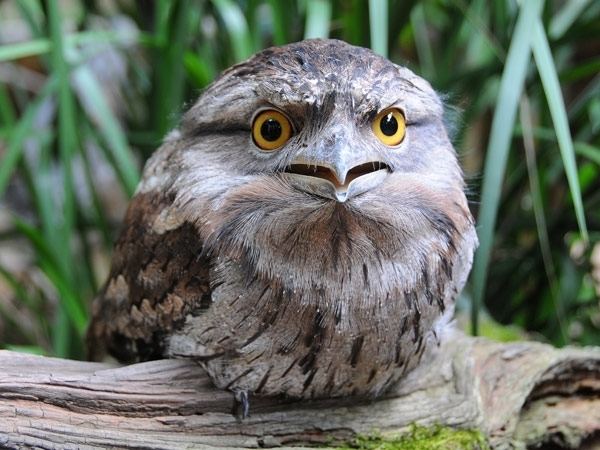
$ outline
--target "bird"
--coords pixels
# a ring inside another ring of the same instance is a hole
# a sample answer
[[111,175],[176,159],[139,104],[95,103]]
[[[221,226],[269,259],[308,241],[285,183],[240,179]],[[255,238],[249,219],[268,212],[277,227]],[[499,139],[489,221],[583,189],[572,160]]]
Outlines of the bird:
[[232,391],[247,416],[249,395],[306,399],[361,396],[374,399],[417,366],[427,349],[437,348],[453,324],[454,303],[466,281],[478,240],[466,197],[464,177],[448,132],[444,103],[426,80],[368,49],[332,39],[312,39],[266,49],[224,71],[201,95],[146,163],[140,183],[128,207],[120,237],[116,243],[107,282],[93,302],[87,341],[90,358],[99,360],[107,354],[129,363],[166,357],[194,359],[204,368],[217,388]]

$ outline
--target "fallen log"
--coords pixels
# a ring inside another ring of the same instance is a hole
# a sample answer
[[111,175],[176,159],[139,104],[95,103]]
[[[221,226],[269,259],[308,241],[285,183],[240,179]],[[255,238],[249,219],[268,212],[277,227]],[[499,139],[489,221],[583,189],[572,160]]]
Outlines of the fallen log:
[[163,360],[124,366],[49,358],[0,350],[0,445],[9,448],[77,449],[136,448],[152,449],[285,447],[307,445],[331,445],[352,440],[356,435],[377,432],[384,437],[401,433],[415,423],[427,426],[436,424],[482,430],[492,447],[502,449],[531,447],[549,443],[566,448],[577,448],[585,442],[597,442],[600,432],[600,348],[556,348],[535,342],[497,343],[456,333],[423,363],[383,397],[373,401],[350,399],[305,402],[252,397],[250,416],[242,422],[231,414],[233,399],[230,393],[215,389],[202,369],[191,360]]

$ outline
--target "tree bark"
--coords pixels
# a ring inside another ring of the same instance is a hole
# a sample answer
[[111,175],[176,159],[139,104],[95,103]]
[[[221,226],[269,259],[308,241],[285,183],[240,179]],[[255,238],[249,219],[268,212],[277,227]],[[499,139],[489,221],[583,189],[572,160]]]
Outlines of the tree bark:
[[213,387],[208,377],[195,362],[184,360],[163,360],[124,366],[66,360],[0,351],[0,446],[9,447],[103,449],[112,447],[153,449],[286,447],[351,441],[356,435],[377,432],[384,436],[398,434],[414,423],[479,429],[488,437],[491,447],[500,449],[519,448],[553,442],[568,448],[577,448],[586,440],[598,439],[600,432],[600,348],[573,348],[557,349],[540,343],[524,342],[503,344],[466,336],[456,332],[393,389],[378,400],[334,399],[307,402],[253,397],[249,417],[241,422],[231,414],[233,403],[231,394]]

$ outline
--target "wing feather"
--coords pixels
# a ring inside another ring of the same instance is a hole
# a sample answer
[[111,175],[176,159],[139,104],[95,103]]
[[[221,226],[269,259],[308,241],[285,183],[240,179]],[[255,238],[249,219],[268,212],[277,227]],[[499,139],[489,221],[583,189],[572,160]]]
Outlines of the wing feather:
[[161,218],[171,205],[173,200],[171,196],[153,191],[137,194],[131,202],[126,215],[123,231],[115,247],[109,278],[100,293],[93,302],[92,317],[87,337],[89,359],[99,360],[109,353],[124,363],[160,358],[164,350],[164,337],[182,325],[187,314],[206,308],[210,304],[209,261],[202,251],[203,244],[193,224],[184,222],[165,227]]

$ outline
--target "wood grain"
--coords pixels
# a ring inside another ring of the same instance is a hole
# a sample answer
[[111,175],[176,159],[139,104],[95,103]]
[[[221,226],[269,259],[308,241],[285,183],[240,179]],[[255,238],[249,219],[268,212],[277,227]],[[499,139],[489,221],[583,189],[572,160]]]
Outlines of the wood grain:
[[358,433],[370,433],[377,430],[385,436],[400,433],[413,423],[426,425],[439,424],[483,430],[494,448],[518,448],[550,441],[575,449],[586,439],[593,439],[600,432],[600,348],[556,348],[532,342],[501,344],[456,333],[390,392],[376,401],[354,399],[295,402],[280,399],[252,398],[250,417],[242,422],[231,415],[233,400],[230,393],[215,389],[202,369],[193,362],[184,360],[162,360],[123,366],[48,358],[0,350],[0,445],[9,448],[77,449],[126,448],[130,449],[241,448],[311,445],[351,440]]

